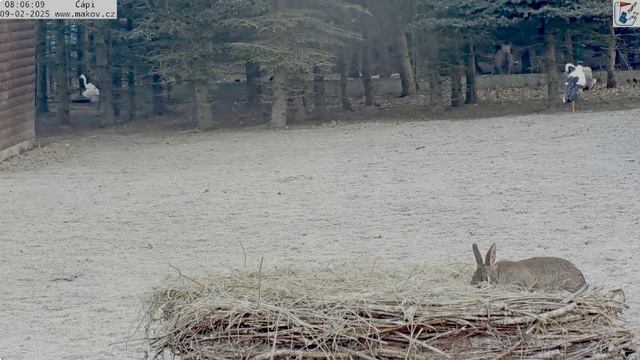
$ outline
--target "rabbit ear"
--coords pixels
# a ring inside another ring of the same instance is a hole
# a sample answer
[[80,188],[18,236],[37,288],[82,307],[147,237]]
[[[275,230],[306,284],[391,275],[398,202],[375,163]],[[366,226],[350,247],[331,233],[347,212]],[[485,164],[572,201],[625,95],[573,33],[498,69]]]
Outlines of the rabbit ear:
[[494,243],[487,252],[485,260],[485,265],[489,266],[491,267],[495,265],[496,259],[496,244]]
[[477,264],[479,265],[483,265],[482,257],[477,245],[477,244],[474,243],[472,247],[476,260]]

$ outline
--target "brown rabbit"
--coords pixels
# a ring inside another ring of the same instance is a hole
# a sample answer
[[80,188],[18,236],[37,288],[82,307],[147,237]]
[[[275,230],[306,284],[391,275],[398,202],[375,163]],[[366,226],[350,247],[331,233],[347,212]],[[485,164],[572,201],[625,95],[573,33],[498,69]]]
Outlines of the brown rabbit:
[[582,272],[570,262],[562,258],[550,257],[536,257],[518,261],[502,261],[496,262],[496,247],[495,242],[487,252],[484,264],[477,244],[473,244],[473,250],[477,264],[477,268],[472,278],[472,284],[488,281],[495,284],[514,285],[529,289],[552,290],[565,290],[574,292],[582,288],[586,283]]

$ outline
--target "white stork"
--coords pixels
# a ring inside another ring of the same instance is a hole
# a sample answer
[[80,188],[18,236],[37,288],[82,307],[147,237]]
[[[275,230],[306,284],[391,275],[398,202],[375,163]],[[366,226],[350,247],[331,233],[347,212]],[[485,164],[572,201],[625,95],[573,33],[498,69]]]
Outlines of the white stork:
[[87,83],[86,75],[82,74],[78,77],[82,80],[85,88],[86,90],[81,94],[86,98],[87,98],[93,103],[98,103],[100,99],[99,96],[100,96],[100,92],[98,88],[93,84],[91,83]]
[[587,84],[587,79],[583,68],[580,64],[576,66],[570,63],[565,65],[565,72],[568,74],[565,80],[565,90],[563,100],[564,103],[570,102],[572,105],[572,112],[575,112],[575,102],[582,91]]

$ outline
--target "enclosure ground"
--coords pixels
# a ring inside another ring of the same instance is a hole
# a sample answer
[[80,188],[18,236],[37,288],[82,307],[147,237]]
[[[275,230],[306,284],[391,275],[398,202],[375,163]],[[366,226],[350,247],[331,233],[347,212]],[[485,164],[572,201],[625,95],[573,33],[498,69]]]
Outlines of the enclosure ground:
[[462,121],[392,122],[301,128],[285,131],[241,130],[200,133],[166,131],[134,131],[120,127],[46,139],[48,145],[0,165],[0,341],[0,357],[5,359],[142,359],[142,348],[134,340],[145,335],[138,332],[141,299],[177,269],[195,275],[241,267],[245,264],[257,268],[262,257],[267,268],[289,261],[322,267],[332,263],[383,263],[388,266],[414,264],[434,266],[455,263],[474,263],[470,243],[476,242],[486,249],[493,241],[498,243],[498,258],[518,258],[536,255],[566,256],[583,269],[590,284],[625,288],[630,308],[625,315],[634,327],[640,327],[640,276],[637,265],[640,242],[640,109],[605,113],[547,114]]

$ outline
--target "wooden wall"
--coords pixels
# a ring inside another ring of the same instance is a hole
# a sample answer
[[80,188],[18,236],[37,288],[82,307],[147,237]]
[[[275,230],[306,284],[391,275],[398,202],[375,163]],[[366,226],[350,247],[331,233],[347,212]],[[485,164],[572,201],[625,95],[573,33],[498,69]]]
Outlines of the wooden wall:
[[2,20],[0,24],[0,161],[27,149],[33,144],[35,136],[35,79],[36,73],[35,64],[35,22],[18,20]]

